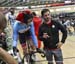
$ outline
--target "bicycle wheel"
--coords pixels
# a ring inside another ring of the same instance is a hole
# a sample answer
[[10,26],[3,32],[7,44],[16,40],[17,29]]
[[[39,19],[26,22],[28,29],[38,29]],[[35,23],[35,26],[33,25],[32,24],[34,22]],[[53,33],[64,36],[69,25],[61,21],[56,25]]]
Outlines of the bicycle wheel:
[[32,58],[32,54],[28,54],[30,55],[27,55],[27,64],[35,64],[35,62]]
[[30,57],[31,64],[35,64],[35,62],[36,58],[34,54],[31,54]]
[[22,64],[32,64],[30,60],[30,55],[25,55],[27,56],[24,56],[22,60]]
[[26,56],[26,58],[27,64],[31,64],[31,62],[30,58],[31,58],[29,54]]

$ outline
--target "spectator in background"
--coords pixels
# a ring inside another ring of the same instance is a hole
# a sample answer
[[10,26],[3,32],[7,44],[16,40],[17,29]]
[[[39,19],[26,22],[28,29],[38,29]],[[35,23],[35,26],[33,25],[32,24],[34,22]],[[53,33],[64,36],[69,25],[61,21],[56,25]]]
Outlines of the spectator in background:
[[14,16],[15,10],[14,8],[10,8],[9,12],[11,13],[8,15],[8,19],[10,22],[11,27],[13,28],[14,23],[16,19],[16,18],[15,14]]
[[[35,12],[32,12],[34,25],[35,33],[38,38],[38,33],[39,27],[42,22],[42,19],[41,18],[37,16]],[[41,42],[42,41],[38,40],[38,48],[42,47],[41,46]]]
[[69,35],[72,35],[71,28],[71,19],[70,21],[69,17],[65,17],[65,22],[63,24],[66,28]]
[[8,22],[7,21],[7,25],[11,24],[9,22],[9,17],[8,17],[11,13],[10,14],[9,9],[5,14],[5,16]]
[[61,24],[64,24],[65,22],[65,17],[62,15],[60,15],[59,18]]

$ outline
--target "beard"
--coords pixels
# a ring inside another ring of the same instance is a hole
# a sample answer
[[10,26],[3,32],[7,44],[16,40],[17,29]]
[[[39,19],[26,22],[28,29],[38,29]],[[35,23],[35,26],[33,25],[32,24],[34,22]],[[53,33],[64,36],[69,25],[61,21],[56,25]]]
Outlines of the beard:
[[51,18],[44,18],[45,22],[47,22],[51,20]]

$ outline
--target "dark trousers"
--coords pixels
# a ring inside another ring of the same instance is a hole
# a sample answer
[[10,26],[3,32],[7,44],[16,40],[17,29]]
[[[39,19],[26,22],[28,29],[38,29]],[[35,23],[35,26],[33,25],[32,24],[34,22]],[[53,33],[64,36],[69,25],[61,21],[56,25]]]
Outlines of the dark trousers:
[[62,53],[61,49],[54,49],[48,50],[50,49],[45,49],[46,54],[46,58],[48,62],[48,64],[53,64],[53,58],[54,56],[55,63],[58,64],[63,64],[63,60]]

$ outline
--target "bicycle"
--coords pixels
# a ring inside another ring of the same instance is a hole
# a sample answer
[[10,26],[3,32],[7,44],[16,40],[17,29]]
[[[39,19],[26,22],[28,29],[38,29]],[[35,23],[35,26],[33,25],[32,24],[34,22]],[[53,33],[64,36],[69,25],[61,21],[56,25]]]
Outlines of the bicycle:
[[[26,40],[27,52],[24,56],[22,60],[22,63],[24,64],[25,60],[27,63],[28,64],[35,64],[36,61],[32,58],[34,56],[35,59],[35,53],[39,53],[38,51],[31,51],[30,39],[29,41],[28,39]],[[40,55],[43,57],[45,57],[45,54],[44,52],[44,51],[41,50],[40,53],[42,53],[44,54],[44,55]],[[26,61],[25,59],[26,57]]]

